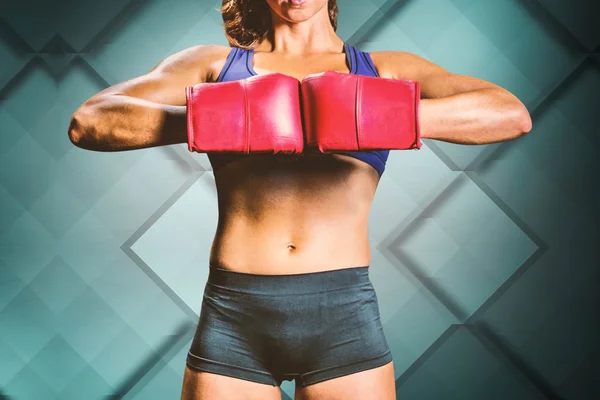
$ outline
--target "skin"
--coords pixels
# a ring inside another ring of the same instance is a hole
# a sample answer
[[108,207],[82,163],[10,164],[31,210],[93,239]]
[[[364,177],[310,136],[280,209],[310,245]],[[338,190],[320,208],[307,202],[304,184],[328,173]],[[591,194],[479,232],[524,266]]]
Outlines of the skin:
[[[261,274],[280,274],[303,273],[369,265],[368,216],[379,178],[375,170],[361,161],[344,155],[315,155],[283,158],[264,155],[241,160],[226,165],[215,172],[219,209],[219,221],[210,256],[210,264],[237,271]],[[216,80],[231,48],[211,45],[193,47],[167,57],[145,75],[111,86],[86,101],[73,116],[69,132],[70,141],[82,148],[97,151],[120,151],[146,148],[187,142],[185,96],[185,86]],[[375,52],[370,54],[381,77],[420,81],[423,99],[420,108],[421,137],[462,144],[487,144],[515,139],[531,131],[531,119],[524,105],[511,93],[491,83],[474,78],[457,75],[415,55],[399,52]],[[270,6],[274,28],[273,41],[265,40],[256,47],[253,65],[257,73],[281,72],[301,80],[306,75],[331,70],[349,73],[342,42],[329,23],[326,0],[309,0],[299,8],[284,0],[266,0]],[[296,389],[296,399],[395,399],[393,362],[385,366]],[[280,388],[218,375],[185,369],[182,399],[280,399]]]

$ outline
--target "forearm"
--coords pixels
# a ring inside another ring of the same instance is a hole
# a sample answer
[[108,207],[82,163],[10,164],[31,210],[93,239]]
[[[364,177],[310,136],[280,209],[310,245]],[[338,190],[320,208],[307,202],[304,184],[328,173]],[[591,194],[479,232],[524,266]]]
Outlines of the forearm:
[[186,116],[186,107],[161,104],[141,99],[116,94],[103,96],[82,106],[73,116],[69,129],[69,136],[72,142],[77,146],[85,149],[99,151],[118,151],[138,149],[178,143],[185,143],[187,139]]
[[421,137],[461,144],[485,144],[505,141],[518,138],[531,130],[531,120],[527,111],[523,104],[510,93],[494,89],[479,89],[437,99],[422,99],[419,107]]

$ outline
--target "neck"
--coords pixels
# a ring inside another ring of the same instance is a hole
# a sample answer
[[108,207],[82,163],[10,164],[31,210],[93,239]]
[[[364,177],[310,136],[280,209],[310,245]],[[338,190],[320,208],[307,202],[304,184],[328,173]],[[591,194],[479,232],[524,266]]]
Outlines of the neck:
[[334,52],[341,52],[343,47],[344,42],[335,32],[329,20],[329,16],[326,7],[308,20],[298,23],[291,23],[283,19],[276,14],[272,13],[273,28],[272,35],[259,44],[256,49],[258,51],[267,51],[279,53],[283,53],[289,56],[306,56]]

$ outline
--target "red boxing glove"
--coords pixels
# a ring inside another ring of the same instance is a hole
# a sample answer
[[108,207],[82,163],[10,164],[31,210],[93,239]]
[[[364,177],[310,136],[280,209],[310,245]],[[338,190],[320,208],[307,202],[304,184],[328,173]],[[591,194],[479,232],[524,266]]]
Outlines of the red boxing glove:
[[307,142],[307,146],[316,146],[322,152],[339,151],[392,150],[419,149],[421,145],[419,126],[419,115],[420,87],[417,81],[397,80],[333,72],[326,72],[307,76],[302,83],[302,100]]
[[214,83],[203,83],[186,88],[187,110],[188,150],[196,152],[253,153],[302,153],[304,143],[300,107],[300,85],[297,79],[276,73],[259,76],[254,76],[243,80]]

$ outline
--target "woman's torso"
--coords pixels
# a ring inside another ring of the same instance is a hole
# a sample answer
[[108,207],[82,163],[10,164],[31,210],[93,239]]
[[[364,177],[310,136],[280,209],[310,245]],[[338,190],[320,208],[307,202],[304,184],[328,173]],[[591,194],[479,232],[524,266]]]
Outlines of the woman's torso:
[[[263,155],[235,156],[209,155],[214,170],[218,195],[219,221],[210,256],[211,265],[241,272],[263,274],[283,274],[304,273],[367,265],[371,262],[368,234],[368,216],[375,191],[387,157],[387,152],[341,154]],[[347,73],[377,76],[375,68],[368,54],[346,45],[345,52],[303,58],[301,62],[276,57],[272,54],[233,49],[225,61],[213,75],[216,81],[236,80],[259,74],[278,72],[301,79],[306,75],[331,70]]]

